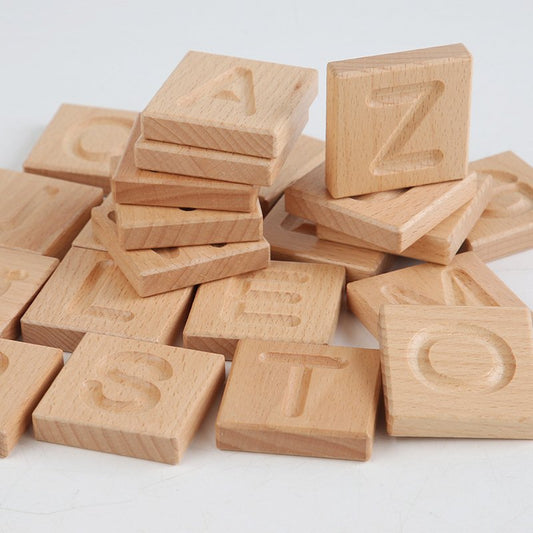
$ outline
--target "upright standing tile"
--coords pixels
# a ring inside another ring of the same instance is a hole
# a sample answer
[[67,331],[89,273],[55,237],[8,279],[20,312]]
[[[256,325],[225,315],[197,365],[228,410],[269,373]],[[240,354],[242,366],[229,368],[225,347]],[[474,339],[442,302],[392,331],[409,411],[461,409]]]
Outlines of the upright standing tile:
[[328,190],[333,197],[339,198],[463,178],[467,168],[471,86],[471,56],[462,44],[445,46],[328,63],[326,164]]
[[186,55],[145,109],[143,113],[143,129],[145,138],[174,143],[271,158],[276,157],[282,152],[292,134],[291,129],[301,116],[306,114],[318,91],[318,75],[317,70],[192,51]]
[[113,203],[107,200],[104,204],[92,212],[93,231],[96,239],[104,245],[113,259],[140,296],[150,296],[234,275],[257,270],[267,266],[270,258],[270,250],[268,242],[264,239],[254,242],[221,244],[127,251],[119,244],[115,220],[116,216]]
[[87,331],[166,344],[173,343],[186,318],[193,292],[192,287],[141,299],[106,252],[92,249],[73,247],[68,253],[21,320],[23,341],[59,347],[66,351],[72,351]]
[[34,436],[39,440],[105,452],[174,464],[179,461],[197,429],[224,378],[224,359],[221,355],[96,334],[87,334],[76,349],[65,367],[33,413]]
[[43,255],[61,257],[66,253],[72,241],[89,219],[91,208],[101,203],[103,195],[101,189],[46,177],[0,169],[0,246],[16,249],[33,251]]
[[237,346],[235,357],[216,422],[217,446],[222,449],[359,460],[368,460],[371,454],[381,380],[379,351],[370,349],[251,340],[241,340]]
[[324,168],[320,167],[306,176],[287,189],[285,193],[287,211],[296,215],[386,249],[397,254],[403,251],[472,198],[477,190],[477,181],[475,172],[461,181],[452,181],[372,194],[351,198],[333,199],[327,190],[324,181]]
[[0,248],[0,338],[17,339],[20,333],[20,318],[38,292],[60,262],[56,259],[29,252]]
[[394,436],[533,439],[533,407],[530,400],[530,393],[533,386],[533,334],[530,309],[518,308],[403,306],[384,306],[380,314],[380,331],[383,380],[388,432]]
[[[463,243],[466,237],[479,219],[490,200],[492,193],[492,178],[488,175],[478,175],[477,181],[478,185],[476,193],[472,199],[433,228],[398,255],[441,264],[449,264],[453,259]],[[358,238],[318,224],[316,230],[317,236],[322,239],[354,246],[360,246],[382,251],[388,251],[379,245],[368,243]]]
[[458,254],[448,266],[444,266],[428,263],[398,270],[363,280],[347,284],[347,296],[349,308],[361,321],[373,335],[377,337],[379,308],[385,304],[471,306],[527,307],[473,252]]
[[491,175],[494,183],[492,200],[480,219],[469,234],[466,243],[467,249],[475,251],[483,260],[488,261],[522,251],[533,247],[533,168],[513,153],[508,151],[471,163],[470,168],[480,173]]
[[384,271],[390,263],[391,256],[383,252],[365,249],[323,240],[317,238],[315,226],[311,223],[286,212],[284,198],[282,198],[266,217],[264,225],[264,233],[271,246],[271,255],[273,259],[338,265],[345,268],[347,281],[352,281],[376,275]]
[[222,353],[230,360],[239,339],[252,338],[266,340],[325,344],[329,342],[336,328],[344,284],[344,268],[332,265],[272,261],[267,269],[201,285],[198,289],[183,334],[185,347]]
[[0,339],[0,457],[6,457],[10,452],[31,421],[31,413],[60,370],[63,365],[63,352],[57,349],[32,345],[9,340]]
[[136,116],[135,112],[67,104],[63,104],[59,109],[24,163],[24,171],[100,187],[107,193],[110,189],[110,179],[121,156]]

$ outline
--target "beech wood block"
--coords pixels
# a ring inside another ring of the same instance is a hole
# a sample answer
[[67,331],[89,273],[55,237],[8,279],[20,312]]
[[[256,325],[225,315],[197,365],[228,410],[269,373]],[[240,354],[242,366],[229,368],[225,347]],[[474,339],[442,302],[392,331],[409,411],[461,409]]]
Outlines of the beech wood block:
[[58,259],[43,256],[30,252],[0,248],[0,337],[10,339],[17,339],[20,333],[20,318],[36,295],[59,263]]
[[266,269],[201,285],[198,289],[183,333],[184,347],[222,353],[231,361],[238,339],[253,338],[265,340],[327,344],[336,330],[344,284],[345,273],[342,267],[331,265],[272,261]]
[[[491,198],[492,192],[492,178],[488,175],[478,175],[477,181],[478,185],[476,193],[472,199],[433,228],[398,255],[441,264],[449,264],[453,259],[463,243],[466,237],[479,219]],[[386,252],[385,248],[379,246],[321,225],[316,225],[316,233],[319,238],[334,242],[363,247]]]
[[24,163],[24,171],[59,178],[70,181],[101,187],[106,193],[110,191],[110,179],[121,156],[137,113],[128,111],[66,104],[62,104]]
[[10,340],[0,339],[0,457],[6,457],[13,448],[30,423],[32,412],[60,370],[63,365],[63,351],[53,348],[38,346]]
[[218,151],[210,149],[173,144],[165,142],[149,140],[142,136],[136,141],[134,151],[135,163],[138,168],[154,171],[186,175],[251,185],[268,186],[272,185],[280,173],[282,168],[295,145],[308,119],[307,115],[301,119],[281,153],[275,158],[267,158],[235,153]]
[[463,180],[446,182],[372,194],[353,198],[333,199],[327,190],[324,181],[324,167],[320,167],[288,188],[285,193],[287,212],[377,245],[382,248],[395,253],[400,253],[406,249],[459,208],[473,198],[477,189],[477,179],[474,172]]
[[[102,251],[106,252],[107,251],[104,245],[99,242],[94,235],[93,230],[92,222],[90,219],[75,239],[72,244],[73,247],[84,248]],[[106,199],[107,202],[111,201]]]
[[259,201],[256,201],[256,208],[250,213],[208,210],[200,210],[189,208],[140,206],[115,204],[115,208],[119,243],[124,249],[129,250],[239,242],[257,241],[263,238],[263,218]]
[[175,290],[214,280],[264,268],[268,265],[270,257],[269,243],[264,239],[254,242],[205,245],[130,251],[124,250],[118,240],[116,224],[113,219],[115,211],[112,202],[106,201],[103,205],[93,210],[92,219],[94,236],[105,246],[110,255],[140,296],[144,297]]
[[285,202],[283,197],[266,217],[264,225],[264,233],[271,246],[271,258],[280,260],[297,261],[312,263],[321,263],[338,265],[345,268],[347,281],[352,281],[376,275],[384,271],[389,265],[391,261],[391,256],[382,252],[354,247],[324,240],[317,238],[315,225],[310,222],[287,213],[285,209]]
[[527,307],[472,251],[457,255],[448,266],[444,266],[428,263],[398,270],[363,280],[352,282],[347,285],[347,299],[349,308],[376,338],[378,334],[378,318],[380,306],[387,304],[422,305],[477,306]]
[[327,117],[326,164],[327,187],[332,197],[339,198],[464,178],[467,171],[472,62],[470,54],[462,44],[444,46],[328,63],[327,86]]
[[530,400],[530,394],[533,384],[533,335],[530,310],[525,308],[402,306],[388,306],[383,306],[380,316],[380,329],[383,381],[388,433],[395,436],[533,439],[533,407]]
[[103,194],[101,189],[89,186],[36,175],[0,169],[0,246],[15,249],[32,251],[44,255],[61,258],[69,248],[72,241],[89,219],[91,208],[102,202]]
[[99,333],[172,345],[183,325],[189,309],[193,293],[192,287],[145,298],[139,296],[106,252],[85,248],[73,247],[68,253],[21,320],[23,341],[57,347],[72,352],[87,332]]
[[88,333],[82,340],[65,367],[33,413],[33,424],[36,439],[49,442],[173,464],[178,463],[199,426],[224,379],[224,359],[220,354],[205,353],[141,341]]
[[246,339],[239,341],[215,426],[217,445],[220,449],[356,460],[368,460],[371,455],[381,380],[379,351],[369,349],[266,341]]
[[147,106],[143,113],[143,135],[148,139],[270,158],[280,156],[293,133],[294,124],[307,112],[318,91],[318,72],[312,69],[191,51],[186,55]]
[[513,153],[508,151],[471,163],[470,168],[482,174],[490,174],[493,179],[493,196],[487,208],[468,236],[465,248],[475,251],[483,260],[488,261],[522,251],[533,247],[533,168]]
[[259,198],[263,214],[266,216],[281,196],[286,188],[298,180],[306,175],[311,171],[324,163],[325,159],[325,145],[324,141],[304,135],[301,135],[289,155],[279,174],[271,186],[259,188]]
[[[141,133],[139,117],[133,127],[125,150],[111,181],[111,186],[115,202],[125,204],[208,209],[249,212],[255,208],[258,194],[258,188],[250,185],[150,171],[136,168],[134,158],[134,146]],[[300,143],[300,139],[283,168],[279,177],[281,181],[286,174],[285,166],[289,164]]]

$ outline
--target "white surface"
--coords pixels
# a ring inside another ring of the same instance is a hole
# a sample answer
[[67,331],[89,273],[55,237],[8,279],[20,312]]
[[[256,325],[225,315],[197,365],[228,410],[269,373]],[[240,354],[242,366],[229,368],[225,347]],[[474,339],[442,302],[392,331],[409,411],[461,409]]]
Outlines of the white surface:
[[[66,102],[141,110],[187,50],[195,49],[320,68],[321,89],[306,132],[322,137],[325,127],[325,66],[327,61],[463,41],[475,56],[471,141],[471,159],[510,149],[533,164],[532,3],[527,1],[483,2],[448,1],[384,2],[246,1],[199,2],[19,1],[0,0],[0,167],[20,169],[26,155],[61,102]],[[467,440],[397,439],[386,437],[381,415],[372,460],[366,463],[241,453],[220,452],[214,445],[214,408],[178,467],[36,442],[27,433],[8,459],[0,460],[0,533],[19,531],[342,531],[531,531],[533,520],[533,442]],[[489,264],[531,308],[533,301],[533,251],[529,251]],[[363,346],[375,346],[375,341],[353,317],[344,312],[335,342]]]

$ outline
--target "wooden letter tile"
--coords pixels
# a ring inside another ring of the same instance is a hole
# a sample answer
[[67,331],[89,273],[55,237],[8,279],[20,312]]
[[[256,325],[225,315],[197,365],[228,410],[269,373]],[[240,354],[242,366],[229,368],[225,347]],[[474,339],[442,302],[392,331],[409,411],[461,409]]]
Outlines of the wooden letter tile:
[[224,377],[224,358],[218,354],[204,353],[129,339],[93,334],[87,334],[72,355],[65,367],[33,413],[33,422],[36,439],[44,441],[173,464],[178,463],[200,424]]
[[[115,202],[125,204],[208,209],[249,212],[255,208],[258,192],[256,187],[250,185],[150,171],[139,169],[135,166],[134,157],[134,146],[141,133],[140,120],[138,118],[133,128],[122,158],[113,177],[111,184]],[[290,163],[293,157],[293,152],[297,150],[300,140],[285,165]],[[279,181],[285,176],[286,172],[282,170],[279,177]]]
[[63,351],[53,348],[37,346],[9,340],[0,339],[0,457],[6,457],[10,452],[31,421],[31,413],[60,370],[63,365]]
[[217,446],[222,449],[358,460],[368,460],[371,454],[381,381],[380,368],[380,354],[378,350],[332,346],[286,343],[256,340],[242,340],[238,344],[216,423]]
[[263,238],[263,218],[259,201],[256,201],[256,206],[253,212],[247,213],[172,207],[159,207],[116,204],[117,226],[119,242],[123,248],[130,250],[238,242],[257,241]]
[[533,385],[533,335],[530,310],[523,308],[400,306],[383,306],[380,317],[383,380],[388,432],[395,436],[533,439],[533,407],[529,398]]
[[110,179],[122,154],[134,120],[137,114],[134,112],[83,106],[63,104],[59,109],[24,163],[24,171],[100,187],[107,193],[110,189]]
[[470,165],[471,169],[483,174],[490,174],[493,179],[493,197],[487,208],[468,236],[466,243],[467,249],[475,251],[483,260],[488,261],[522,251],[533,247],[533,168],[512,152],[504,152],[475,162]]
[[327,187],[332,197],[339,198],[463,178],[467,168],[471,83],[471,56],[462,44],[445,46],[328,63],[326,160],[327,168]]
[[59,263],[58,259],[42,256],[34,253],[0,248],[0,338],[17,339],[20,333],[20,318],[33,299]]
[[347,295],[349,308],[373,335],[377,337],[379,308],[385,304],[471,306],[525,307],[524,303],[472,252],[458,254],[448,266],[444,266],[428,263],[398,270],[363,280],[352,282],[347,285]]
[[472,199],[477,189],[477,180],[475,172],[463,180],[452,181],[372,194],[351,198],[334,199],[329,195],[324,182],[324,168],[320,167],[288,188],[285,193],[287,211],[291,213],[319,224],[356,237],[361,240],[371,243],[395,253],[400,253],[449,216],[460,207]]
[[290,214],[285,211],[285,202],[283,197],[270,212],[265,220],[264,227],[265,238],[269,241],[271,248],[271,255],[273,259],[316,263],[335,264],[345,268],[347,281],[352,281],[376,275],[384,271],[390,263],[391,256],[382,252],[359,248],[324,240],[317,238],[314,224]]
[[183,339],[186,347],[224,354],[228,359],[232,358],[238,340],[244,338],[325,344],[329,342],[336,328],[344,284],[344,269],[334,265],[272,261],[267,269],[205,284],[199,287],[184,330]]
[[193,292],[192,287],[146,298],[140,298],[107,253],[103,251],[73,247],[68,253],[21,320],[23,341],[59,347],[66,351],[72,351],[87,331],[168,344],[173,343],[186,318]]
[[[398,254],[403,256],[441,264],[449,264],[453,259],[470,231],[475,225],[488,203],[492,193],[492,178],[488,175],[477,175],[478,187],[476,193],[472,199],[436,226],[410,246]],[[386,249],[377,245],[368,243],[360,239],[321,225],[317,225],[316,231],[318,238],[349,245],[367,247],[374,250],[387,251]]]
[[195,285],[201,283],[256,270],[267,267],[270,256],[269,243],[264,239],[254,242],[205,245],[130,251],[124,250],[119,242],[116,227],[114,206],[111,201],[106,201],[103,205],[93,210],[92,215],[93,230],[96,238],[104,245],[113,259],[140,296],[148,296]]
[[16,249],[30,250],[46,256],[62,257],[68,249],[72,241],[89,219],[91,208],[101,203],[103,195],[101,189],[84,185],[46,177],[0,169],[0,246]]
[[318,92],[318,72],[311,69],[190,51],[172,73],[148,105],[143,113],[143,130],[146,138],[174,143],[271,158],[279,156],[292,134],[294,124],[308,109]]

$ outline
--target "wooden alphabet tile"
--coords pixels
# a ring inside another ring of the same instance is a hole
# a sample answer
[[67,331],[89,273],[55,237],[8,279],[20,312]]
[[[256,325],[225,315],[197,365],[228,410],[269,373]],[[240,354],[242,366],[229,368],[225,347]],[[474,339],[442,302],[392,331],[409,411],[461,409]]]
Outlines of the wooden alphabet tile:
[[139,296],[106,252],[92,249],[73,247],[66,256],[22,318],[21,323],[23,341],[57,347],[72,352],[87,331],[166,344],[172,344],[184,323],[191,302],[193,291],[192,287],[145,298]]
[[217,445],[220,449],[359,460],[368,460],[371,454],[381,381],[380,368],[380,354],[378,350],[308,344],[298,344],[246,339],[239,341],[217,419],[216,425]]
[[[245,184],[235,183],[143,170],[136,167],[134,160],[134,146],[141,133],[139,117],[133,128],[125,150],[111,181],[111,186],[115,202],[125,204],[207,209],[249,212],[255,208],[258,194],[257,187]],[[286,164],[287,166],[293,158],[292,153],[298,149],[299,141],[290,156]],[[279,179],[281,179],[287,174],[282,170]]]
[[493,179],[493,196],[487,208],[468,236],[465,248],[475,251],[483,260],[488,261],[522,251],[533,247],[533,168],[513,153],[508,151],[471,163],[470,168],[481,174],[490,174]]
[[124,249],[130,250],[211,244],[257,241],[263,238],[263,218],[259,201],[256,201],[256,208],[250,213],[171,207],[158,207],[115,204],[115,207],[119,242]]
[[347,285],[347,296],[349,308],[376,338],[378,331],[378,318],[380,306],[387,304],[423,305],[526,307],[526,305],[472,252],[458,254],[448,266],[426,263],[398,270],[363,280],[352,282]]
[[29,250],[44,255],[61,258],[69,248],[72,241],[89,219],[91,208],[101,203],[103,195],[101,189],[89,186],[36,175],[0,169],[0,246],[15,249]]
[[107,193],[110,189],[110,179],[121,156],[137,113],[126,111],[68,104],[63,104],[59,109],[24,163],[24,171],[100,187]]
[[232,358],[238,340],[244,338],[322,344],[329,342],[336,328],[344,284],[345,273],[342,267],[331,265],[272,261],[266,269],[201,285],[198,289],[183,333],[184,345],[189,348],[223,353],[228,360]]
[[[475,225],[488,203],[492,193],[492,178],[488,175],[478,175],[478,188],[473,198],[463,206],[453,213],[410,246],[398,254],[398,255],[441,264],[449,264],[453,259],[470,231]],[[334,230],[325,226],[317,225],[316,229],[317,236],[322,239],[354,246],[360,246],[382,251],[387,251],[378,245],[368,243],[355,237]]]
[[191,51],[183,59],[150,102],[143,113],[143,131],[146,138],[171,143],[208,148],[215,150],[273,158],[281,154],[293,132],[294,125],[307,112],[318,91],[318,72],[313,69],[283,65]]
[[268,265],[270,257],[269,243],[264,239],[253,242],[221,244],[127,251],[119,243],[116,226],[114,205],[111,200],[92,211],[93,230],[95,238],[105,246],[110,255],[140,296],[149,296],[192,286],[197,284],[264,268]]
[[250,185],[271,186],[277,178],[291,151],[294,147],[308,119],[307,113],[300,121],[292,133],[288,142],[278,156],[272,159],[242,154],[218,151],[210,149],[180,145],[146,139],[142,136],[136,141],[134,151],[135,163],[138,168],[153,171],[207,178],[223,181],[241,183]]
[[334,199],[329,195],[324,182],[324,167],[320,167],[288,188],[285,193],[287,211],[293,214],[373,244],[394,253],[400,253],[449,216],[460,207],[472,199],[477,189],[477,180],[475,172],[463,180],[446,182],[372,194],[351,198]]
[[533,386],[533,335],[530,310],[524,308],[414,306],[388,305],[382,308],[380,315],[380,328],[383,380],[388,433],[398,436],[533,439],[533,407],[530,400],[530,393]]
[[391,261],[391,256],[385,253],[346,245],[324,240],[317,238],[314,224],[290,214],[285,211],[285,202],[283,197],[270,212],[265,219],[264,228],[265,238],[269,241],[271,248],[271,255],[273,259],[316,263],[335,264],[345,268],[347,281],[352,281],[376,275],[384,271],[389,265]]
[[58,349],[33,345],[11,340],[0,339],[0,457],[6,457],[13,448],[30,423],[32,412],[62,367],[63,363],[63,352]]
[[10,339],[17,339],[20,333],[20,318],[38,292],[60,262],[55,258],[43,256],[30,252],[0,248],[0,337]]
[[327,187],[333,198],[339,198],[464,178],[467,170],[471,83],[471,55],[461,43],[445,46],[328,63],[327,94],[327,138],[326,145]]
[[172,464],[178,463],[200,424],[224,379],[224,359],[220,354],[205,353],[141,341],[88,333],[82,340],[65,367],[33,413],[33,424],[36,439],[44,441]]
[[324,141],[304,135],[302,135],[289,155],[278,176],[270,187],[259,187],[259,198],[263,214],[266,216],[271,209],[282,195],[285,189],[298,180],[306,175],[312,170],[323,164],[325,159],[325,145]]

